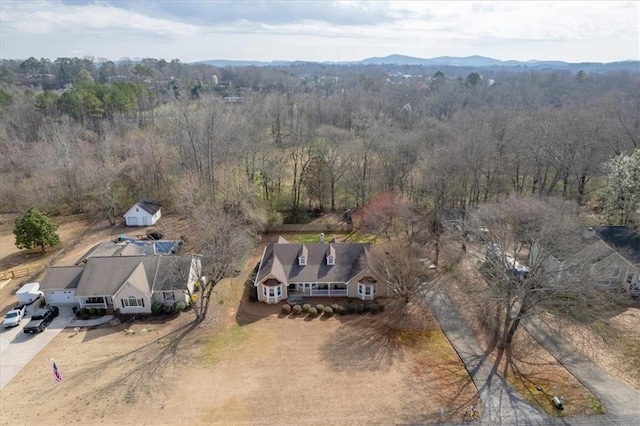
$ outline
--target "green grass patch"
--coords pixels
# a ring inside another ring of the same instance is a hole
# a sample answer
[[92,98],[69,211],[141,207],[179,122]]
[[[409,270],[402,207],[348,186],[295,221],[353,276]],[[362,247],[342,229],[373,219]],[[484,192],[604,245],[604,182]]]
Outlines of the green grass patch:
[[598,399],[593,396],[589,396],[589,402],[593,410],[596,414],[605,414],[605,410],[603,405],[602,404]]
[[200,358],[200,363],[207,365],[216,365],[221,359],[229,354],[229,352],[234,351],[248,336],[247,332],[235,323],[232,327],[224,331],[222,331],[211,336],[204,341],[202,345],[202,350]]

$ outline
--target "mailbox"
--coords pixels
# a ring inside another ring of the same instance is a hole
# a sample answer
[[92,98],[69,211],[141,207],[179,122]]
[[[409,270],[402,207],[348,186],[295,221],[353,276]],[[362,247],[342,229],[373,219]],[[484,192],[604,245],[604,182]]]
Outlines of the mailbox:
[[555,395],[552,399],[552,401],[556,409],[563,410],[563,400],[560,398],[556,396]]

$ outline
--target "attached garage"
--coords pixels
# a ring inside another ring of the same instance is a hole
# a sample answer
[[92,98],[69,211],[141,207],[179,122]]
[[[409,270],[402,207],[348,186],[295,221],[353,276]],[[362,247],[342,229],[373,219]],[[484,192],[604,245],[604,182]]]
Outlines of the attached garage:
[[45,291],[45,299],[47,303],[53,305],[72,304],[76,304],[75,297],[75,289],[70,290],[51,290]]
[[76,304],[75,294],[78,283],[85,266],[67,266],[63,267],[50,267],[40,284],[40,289],[43,291],[45,300],[48,304],[55,305]]

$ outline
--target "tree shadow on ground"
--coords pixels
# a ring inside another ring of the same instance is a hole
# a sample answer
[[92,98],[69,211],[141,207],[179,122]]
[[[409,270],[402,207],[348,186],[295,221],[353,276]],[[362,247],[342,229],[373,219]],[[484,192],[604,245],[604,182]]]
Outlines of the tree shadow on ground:
[[[22,250],[11,254],[0,259],[0,271],[2,271],[33,262],[36,262],[47,258],[51,253],[51,248],[48,248],[46,252],[43,253],[40,248],[36,248],[29,250]],[[37,267],[33,267],[34,271],[38,268]]]
[[[198,327],[199,322],[190,322],[184,326],[167,334],[160,336],[155,340],[121,355],[90,365],[70,376],[66,375],[64,380],[72,386],[81,386],[86,389],[83,398],[87,404],[106,399],[110,396],[115,396],[118,402],[133,403],[141,396],[145,396],[162,394],[163,387],[167,385],[165,378],[167,372],[173,371],[175,367],[193,364],[196,360],[190,350],[200,342],[196,340],[186,340],[186,337]],[[90,377],[95,386],[86,385]],[[116,370],[120,374],[113,374]],[[116,396],[121,396],[122,400]]]

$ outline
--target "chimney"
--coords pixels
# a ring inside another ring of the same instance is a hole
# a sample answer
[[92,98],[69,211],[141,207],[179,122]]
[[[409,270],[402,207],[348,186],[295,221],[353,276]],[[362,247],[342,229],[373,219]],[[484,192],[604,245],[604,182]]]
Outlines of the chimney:
[[325,235],[324,233],[320,233],[319,235],[320,241],[320,243],[324,243]]

